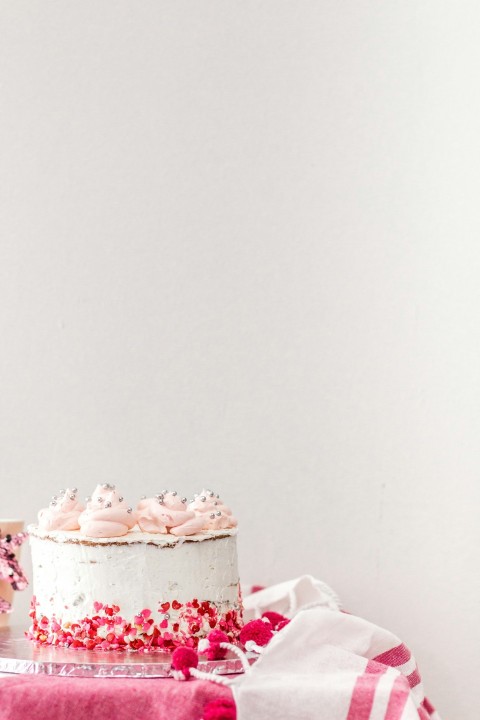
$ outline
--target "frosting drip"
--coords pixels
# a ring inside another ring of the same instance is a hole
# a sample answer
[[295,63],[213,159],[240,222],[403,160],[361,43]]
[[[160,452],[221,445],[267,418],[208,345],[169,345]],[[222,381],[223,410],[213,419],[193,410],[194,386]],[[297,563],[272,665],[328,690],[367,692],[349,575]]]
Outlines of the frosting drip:
[[91,537],[116,537],[125,535],[128,531],[134,527],[137,521],[137,515],[133,510],[117,492],[114,485],[106,484],[97,486],[92,496],[88,499],[86,508],[79,517],[79,523],[81,531],[84,535]]
[[39,527],[46,530],[78,530],[80,526],[79,523],[79,517],[84,509],[83,505],[77,500],[77,488],[70,489],[61,490],[58,496],[53,496],[52,500],[48,508],[41,509],[38,514]]

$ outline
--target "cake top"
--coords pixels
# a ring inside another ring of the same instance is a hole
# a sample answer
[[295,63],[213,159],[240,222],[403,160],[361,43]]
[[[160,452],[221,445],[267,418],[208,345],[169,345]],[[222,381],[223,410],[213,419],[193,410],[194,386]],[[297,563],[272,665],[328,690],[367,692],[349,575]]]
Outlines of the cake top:
[[203,489],[189,504],[186,497],[181,498],[175,490],[165,490],[149,498],[143,496],[135,508],[129,506],[114,484],[105,483],[97,486],[91,496],[87,497],[84,505],[79,501],[77,488],[62,489],[58,495],[54,495],[48,507],[38,511],[38,524],[40,529],[46,531],[59,530],[68,532],[79,531],[83,537],[98,538],[121,537],[131,532],[180,536],[187,536],[210,531],[223,530],[236,527],[237,523],[230,509],[213,490]]

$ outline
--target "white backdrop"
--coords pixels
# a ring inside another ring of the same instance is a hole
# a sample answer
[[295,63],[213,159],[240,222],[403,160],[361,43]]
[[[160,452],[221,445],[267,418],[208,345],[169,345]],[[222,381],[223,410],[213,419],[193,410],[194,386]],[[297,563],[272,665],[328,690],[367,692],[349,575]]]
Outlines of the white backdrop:
[[[97,481],[115,481],[132,500],[168,485],[190,493],[206,484],[214,486],[235,509],[240,521],[241,576],[246,583],[271,583],[309,571],[333,585],[347,608],[395,631],[415,651],[429,696],[448,720],[477,720],[480,661],[480,499],[479,176],[478,3],[441,0],[347,3],[329,0],[204,1],[188,0],[99,1],[5,0],[0,3],[0,213],[0,514],[32,518],[55,490],[72,483],[86,496]],[[18,599],[17,619],[26,608],[27,595]]]

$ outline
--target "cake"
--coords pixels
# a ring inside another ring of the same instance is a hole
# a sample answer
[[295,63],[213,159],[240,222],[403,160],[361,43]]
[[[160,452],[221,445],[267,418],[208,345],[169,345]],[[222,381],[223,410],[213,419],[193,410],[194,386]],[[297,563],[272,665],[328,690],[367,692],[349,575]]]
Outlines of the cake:
[[153,497],[141,499],[135,509],[129,506],[113,485],[105,484],[97,487],[84,506],[79,502],[77,488],[62,490],[39,515],[38,524],[28,527],[32,558],[33,594],[30,616],[33,622],[26,636],[40,644],[76,648],[111,650],[173,651],[178,646],[196,647],[199,641],[215,628],[224,631],[231,641],[235,641],[242,626],[242,607],[237,566],[236,521],[230,510],[213,491],[204,489],[189,504],[174,491],[164,491]]

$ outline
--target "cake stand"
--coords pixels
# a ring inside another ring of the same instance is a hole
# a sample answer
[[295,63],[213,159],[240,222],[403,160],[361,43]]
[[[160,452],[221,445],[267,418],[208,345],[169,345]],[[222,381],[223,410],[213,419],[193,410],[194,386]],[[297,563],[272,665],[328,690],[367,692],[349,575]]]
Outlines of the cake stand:
[[[163,652],[146,653],[135,651],[96,651],[44,646],[39,646],[25,637],[25,629],[17,626],[0,628],[0,673],[49,675],[75,677],[104,677],[171,678],[171,654]],[[199,660],[198,670],[224,675],[244,673],[241,661],[230,651],[224,660]]]

